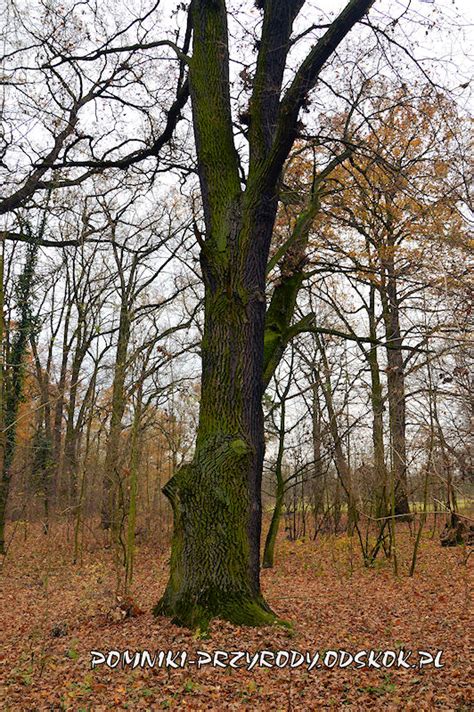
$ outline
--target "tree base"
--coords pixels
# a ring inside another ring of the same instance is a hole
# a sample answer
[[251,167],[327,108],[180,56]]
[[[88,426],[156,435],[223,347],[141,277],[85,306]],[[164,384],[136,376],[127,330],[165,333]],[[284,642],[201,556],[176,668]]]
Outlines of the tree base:
[[281,623],[266,603],[260,592],[258,546],[260,539],[259,532],[249,532],[249,523],[259,509],[257,501],[252,511],[249,484],[256,466],[254,449],[243,439],[233,434],[219,432],[202,440],[197,448],[192,462],[180,468],[162,490],[173,507],[174,527],[170,563],[170,577],[162,599],[154,609],[154,614],[170,617],[174,623],[203,631],[207,630],[211,619],[219,618],[238,625],[263,626]]
[[185,627],[202,631],[208,631],[211,620],[217,618],[230,622],[236,625],[255,626],[279,625],[284,627],[291,628],[291,624],[278,618],[270,609],[262,598],[251,599],[231,598],[227,597],[221,601],[216,600],[212,603],[209,599],[205,601],[191,603],[185,600],[170,602],[166,594],[153,609],[153,615],[170,617],[173,623]]
[[450,521],[446,523],[444,530],[440,533],[440,542],[443,547],[452,547],[460,545],[474,546],[474,525],[469,525],[460,520],[458,516],[454,513],[452,513]]
[[394,513],[396,516],[398,522],[412,522],[413,516],[410,511],[408,500],[406,496],[402,496],[395,502],[395,508]]

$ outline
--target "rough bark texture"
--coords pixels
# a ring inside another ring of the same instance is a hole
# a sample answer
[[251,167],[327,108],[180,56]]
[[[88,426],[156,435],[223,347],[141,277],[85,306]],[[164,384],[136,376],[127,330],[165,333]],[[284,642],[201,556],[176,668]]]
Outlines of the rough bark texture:
[[[205,288],[205,321],[202,345],[202,371],[200,417],[195,455],[192,463],[181,468],[163,489],[173,506],[174,524],[170,578],[166,591],[155,612],[170,615],[177,621],[195,627],[205,627],[212,617],[220,616],[236,623],[261,624],[276,620],[260,595],[259,556],[261,517],[261,478],[264,450],[262,392],[265,269],[270,237],[276,210],[276,199],[263,196],[246,204],[240,187],[237,156],[233,143],[230,109],[227,46],[226,12],[223,3],[195,2],[193,17],[194,49],[190,74],[196,144],[200,163],[200,178],[206,222],[206,243],[200,256]],[[256,253],[252,247],[257,240],[263,251]]]
[[259,552],[261,517],[260,489],[264,448],[261,380],[263,345],[263,310],[260,300],[249,298],[246,307],[238,294],[229,294],[222,286],[216,290],[209,287],[206,302],[205,329],[202,350],[203,365],[200,421],[195,455],[192,463],[181,468],[164,488],[173,508],[175,524],[172,549],[171,576],[165,594],[156,611],[173,616],[178,621],[187,625],[205,627],[211,617],[220,616],[236,623],[259,624],[273,622],[275,618],[261,598],[259,576]]
[[277,621],[262,597],[260,589],[261,482],[264,451],[262,400],[264,381],[265,285],[268,256],[278,198],[277,187],[283,165],[296,135],[298,112],[324,63],[356,21],[363,16],[372,3],[352,0],[310,54],[287,92],[287,101],[279,99],[293,22],[303,0],[268,0],[265,4],[260,47],[250,108],[250,161],[245,191],[241,187],[238,157],[234,143],[230,100],[227,13],[224,0],[194,0],[190,8],[193,32],[193,53],[188,63],[194,130],[206,232],[201,254],[205,299],[200,416],[194,460],[180,469],[163,489],[173,506],[174,522],[170,577],[165,594],[154,610],[188,626],[205,628],[212,617],[220,616],[236,623],[258,625]]

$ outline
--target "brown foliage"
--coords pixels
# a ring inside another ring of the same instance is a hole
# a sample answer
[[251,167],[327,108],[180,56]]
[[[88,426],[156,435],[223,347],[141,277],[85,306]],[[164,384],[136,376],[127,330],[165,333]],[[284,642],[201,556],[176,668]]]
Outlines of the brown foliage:
[[[162,708],[200,710],[319,710],[323,709],[386,710],[468,710],[472,699],[472,662],[469,657],[469,589],[472,562],[463,557],[461,548],[441,549],[437,538],[423,537],[417,576],[409,578],[402,562],[400,578],[393,578],[390,562],[381,562],[376,568],[366,569],[358,563],[358,556],[348,536],[320,537],[317,542],[289,542],[281,538],[276,568],[262,572],[268,599],[279,615],[294,622],[294,630],[240,628],[215,620],[210,639],[204,640],[164,619],[152,617],[151,609],[166,582],[168,552],[144,545],[138,551],[133,599],[119,602],[120,621],[107,614],[116,602],[111,554],[91,543],[81,568],[71,566],[63,529],[56,528],[49,540],[31,526],[25,542],[18,533],[2,572],[0,618],[3,630],[0,648],[0,678],[4,684],[0,705],[5,710],[101,710],[116,709],[153,710]],[[317,670],[256,668],[252,671],[185,668],[181,670],[115,668],[90,670],[90,650],[186,650],[190,656],[197,650],[259,650],[398,649],[444,650],[442,669],[408,670]],[[407,565],[411,550],[407,524],[399,528],[400,558]],[[137,600],[146,613],[132,616]]]

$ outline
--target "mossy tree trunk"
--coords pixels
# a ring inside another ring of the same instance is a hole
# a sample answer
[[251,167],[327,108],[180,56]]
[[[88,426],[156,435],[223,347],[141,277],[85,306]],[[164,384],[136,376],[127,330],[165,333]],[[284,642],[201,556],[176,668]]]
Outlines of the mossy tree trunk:
[[350,29],[365,14],[372,3],[352,0],[306,57],[281,100],[280,96],[294,18],[305,0],[269,0],[265,2],[261,38],[249,110],[249,166],[244,190],[234,141],[230,99],[227,12],[224,0],[194,0],[190,7],[194,52],[188,63],[194,129],[206,235],[200,237],[202,274],[205,290],[200,416],[194,460],[178,470],[164,488],[173,508],[174,526],[169,583],[155,611],[191,627],[206,627],[212,617],[221,617],[237,623],[259,625],[277,620],[263,599],[260,589],[261,482],[264,450],[262,399],[264,387],[264,354],[266,269],[278,198],[277,187],[283,166],[296,136],[299,111],[324,64]]
[[274,618],[260,596],[259,557],[261,515],[260,492],[264,449],[261,376],[262,368],[263,334],[262,323],[264,316],[261,300],[249,296],[246,306],[237,292],[237,284],[228,291],[226,283],[208,289],[202,350],[203,365],[200,418],[195,455],[192,463],[180,468],[164,489],[172,504],[175,521],[170,581],[158,610],[186,624],[204,627],[211,616],[219,616],[235,622],[252,624],[271,622]]

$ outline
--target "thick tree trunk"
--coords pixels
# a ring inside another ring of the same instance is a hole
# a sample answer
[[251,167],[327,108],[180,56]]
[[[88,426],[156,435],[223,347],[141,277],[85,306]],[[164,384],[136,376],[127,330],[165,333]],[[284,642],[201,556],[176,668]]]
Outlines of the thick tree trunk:
[[190,83],[194,128],[207,237],[200,250],[205,294],[200,415],[195,454],[192,462],[178,470],[163,489],[173,507],[174,521],[170,578],[164,595],[155,610],[191,627],[206,627],[212,617],[221,617],[236,623],[257,625],[275,621],[275,617],[263,600],[260,590],[261,483],[264,449],[263,413],[261,401],[263,390],[263,349],[265,318],[265,271],[278,196],[272,185],[270,195],[253,176],[243,194],[241,189],[237,155],[233,138],[230,98],[227,37],[227,12],[224,2],[199,1],[192,4],[193,54],[190,64]]
[[235,261],[226,281],[206,279],[205,326],[202,347],[202,377],[200,419],[194,461],[180,468],[163,489],[172,504],[174,520],[170,581],[163,597],[154,613],[169,615],[177,622],[194,627],[205,627],[212,617],[222,617],[235,623],[255,625],[274,622],[275,617],[261,597],[259,576],[261,512],[261,479],[264,451],[262,396],[264,301],[253,283],[256,275],[251,262],[239,268]]
[[298,113],[310,89],[315,85],[320,70],[350,29],[369,10],[371,0],[352,0],[311,50],[282,100],[281,90],[293,22],[304,0],[279,0],[265,4],[260,46],[250,104],[249,163],[246,187],[242,190],[239,157],[235,148],[230,96],[227,9],[224,0],[194,0],[190,6],[193,40],[192,57],[187,58],[195,140],[206,233],[201,245],[201,259],[205,292],[205,322],[202,346],[202,371],[200,417],[195,454],[192,463],[179,469],[164,489],[173,506],[174,522],[170,581],[155,613],[163,613],[186,625],[205,627],[212,616],[243,624],[263,624],[277,620],[261,596],[259,578],[261,514],[261,483],[264,448],[262,398],[264,381],[265,279],[271,236],[275,220],[280,174],[297,132]]

